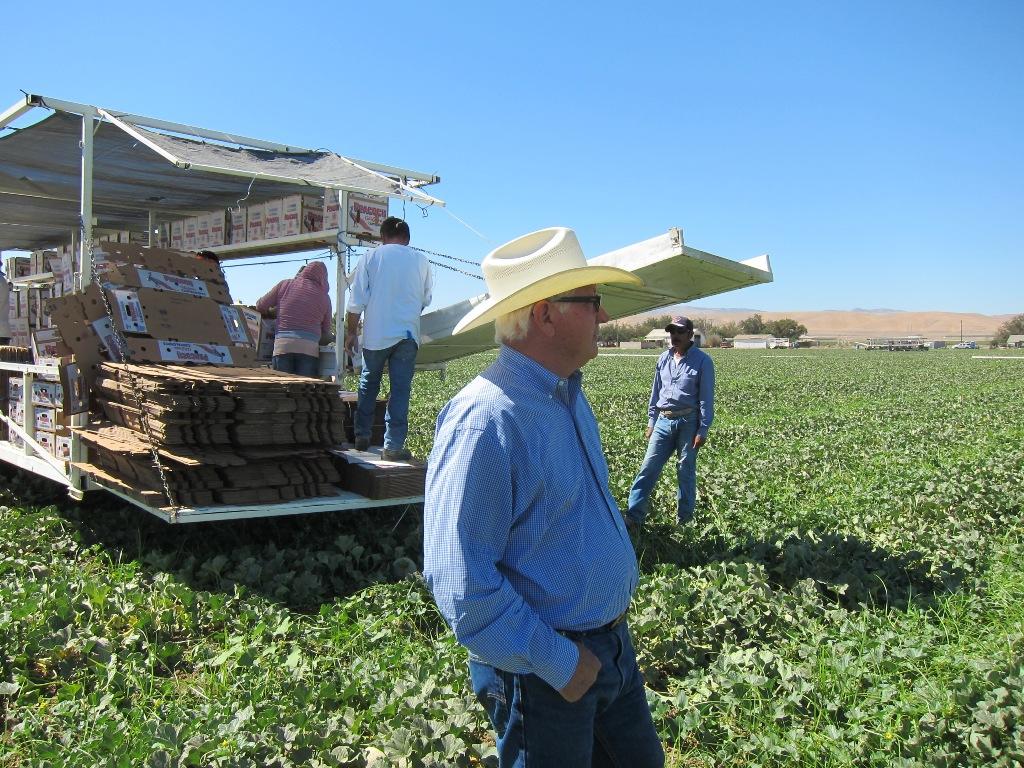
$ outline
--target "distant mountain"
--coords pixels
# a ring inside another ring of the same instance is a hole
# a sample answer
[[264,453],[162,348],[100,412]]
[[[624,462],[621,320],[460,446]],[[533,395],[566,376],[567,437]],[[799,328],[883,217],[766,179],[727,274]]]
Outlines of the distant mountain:
[[883,309],[867,309],[775,312],[753,309],[711,308],[683,304],[615,321],[622,323],[636,322],[644,318],[674,314],[686,314],[700,327],[702,320],[718,323],[739,322],[756,313],[767,321],[790,318],[807,327],[809,336],[854,340],[876,337],[918,335],[930,339],[959,340],[961,335],[967,340],[982,340],[992,337],[998,328],[1015,315],[986,315],[977,313],[933,312],[920,312]]

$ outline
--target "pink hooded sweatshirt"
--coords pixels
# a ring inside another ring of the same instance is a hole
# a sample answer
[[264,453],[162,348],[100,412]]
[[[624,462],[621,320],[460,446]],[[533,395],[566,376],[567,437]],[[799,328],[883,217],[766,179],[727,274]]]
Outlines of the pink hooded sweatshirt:
[[315,261],[300,269],[294,278],[282,280],[256,303],[257,310],[263,313],[276,307],[278,323],[273,354],[278,355],[292,353],[319,356],[319,338],[330,333],[332,306],[328,293],[329,284],[325,265],[319,261]]

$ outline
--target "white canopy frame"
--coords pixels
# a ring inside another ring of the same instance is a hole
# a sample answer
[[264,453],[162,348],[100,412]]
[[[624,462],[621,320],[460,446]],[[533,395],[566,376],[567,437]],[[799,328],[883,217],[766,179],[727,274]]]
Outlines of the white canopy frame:
[[[333,165],[348,168],[372,184],[341,182],[327,178],[309,178],[310,174],[263,171],[248,157],[249,167],[213,162],[194,162],[169,150],[167,144],[182,141],[170,135],[176,134],[188,140],[205,140],[235,147],[290,156],[316,156],[328,153],[113,110],[97,106],[30,94],[0,113],[0,130],[37,108],[81,117],[78,211],[79,227],[71,229],[72,242],[77,246],[76,289],[82,289],[93,281],[90,255],[94,237],[94,138],[103,123],[109,123],[179,170],[263,180],[293,187],[291,193],[330,189],[338,190],[340,211],[346,211],[348,193],[394,197],[422,205],[443,207],[445,202],[424,192],[421,188],[441,181],[437,175],[330,154]],[[150,508],[127,496],[132,502],[168,520],[225,519],[346,508],[401,505],[420,501],[414,498],[373,501],[344,492],[338,498],[320,499],[305,503],[172,511]],[[83,475],[76,465],[86,459],[86,448],[73,432],[69,473],[65,476],[20,425],[4,417],[2,421],[25,441],[22,451],[3,451],[5,460],[13,456],[17,464],[68,485],[70,495],[78,499],[90,487],[100,487],[123,496],[117,489],[100,486]],[[281,252],[327,245],[338,255],[339,248],[361,244],[342,229],[268,242],[263,248],[281,247]],[[45,186],[21,178],[22,184],[10,186],[11,176],[6,176],[7,185],[0,183],[0,204],[6,196],[46,203],[74,203],[72,193],[56,194]],[[337,258],[336,304],[343,325],[347,279],[342,258]],[[256,250],[227,246],[220,248],[222,259],[256,254]],[[156,212],[150,207],[139,205],[134,209],[145,215],[150,239],[156,226]],[[74,415],[72,426],[83,426],[86,415]],[[107,204],[112,208],[131,208],[122,201]],[[337,344],[339,352],[338,369],[342,371],[341,344]],[[34,374],[36,366],[16,366]],[[186,209],[174,212],[184,217],[192,211]],[[144,127],[166,133],[156,135]],[[298,171],[305,170],[301,164],[294,165]],[[62,240],[69,230],[61,229]],[[205,207],[197,202],[195,210]]]

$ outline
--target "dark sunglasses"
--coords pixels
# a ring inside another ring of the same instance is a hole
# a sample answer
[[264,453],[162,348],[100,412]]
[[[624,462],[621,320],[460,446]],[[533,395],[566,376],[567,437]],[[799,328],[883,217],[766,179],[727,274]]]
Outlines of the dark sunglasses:
[[584,303],[591,304],[595,312],[599,311],[601,307],[601,294],[578,296],[569,296],[552,299],[551,301],[559,303]]

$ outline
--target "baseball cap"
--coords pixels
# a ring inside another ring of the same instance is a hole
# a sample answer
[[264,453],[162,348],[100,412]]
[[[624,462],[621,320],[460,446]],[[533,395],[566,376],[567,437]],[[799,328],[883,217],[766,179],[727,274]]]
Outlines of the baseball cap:
[[693,331],[694,326],[692,322],[688,317],[681,315],[676,315],[671,318],[670,322],[666,325],[664,330],[670,332],[675,328],[684,331]]

